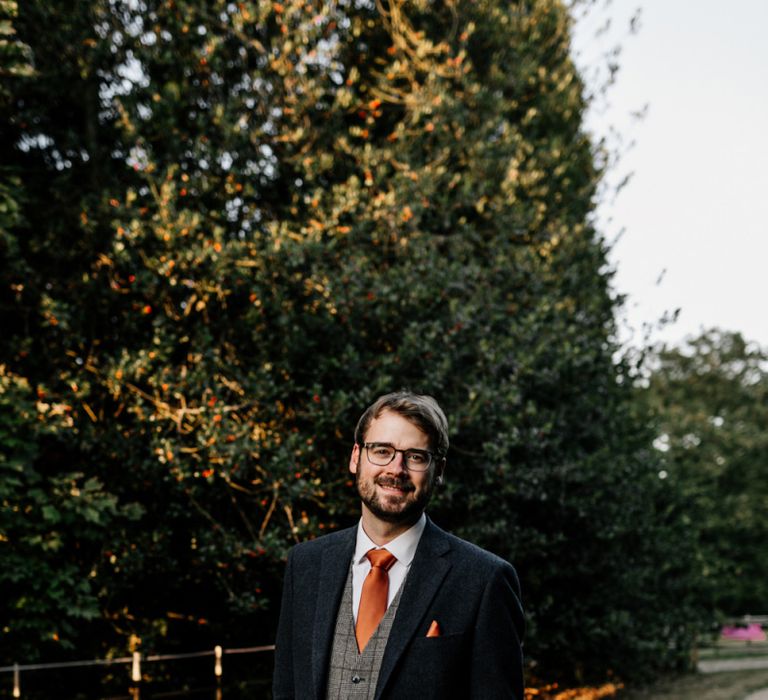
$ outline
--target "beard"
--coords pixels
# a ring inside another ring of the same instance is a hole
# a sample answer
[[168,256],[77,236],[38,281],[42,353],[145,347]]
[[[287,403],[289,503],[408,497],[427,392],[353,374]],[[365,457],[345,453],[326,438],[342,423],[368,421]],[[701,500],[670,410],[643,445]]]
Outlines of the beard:
[[[383,521],[394,524],[402,524],[415,523],[426,508],[432,496],[434,485],[434,475],[425,481],[423,489],[417,493],[414,484],[408,479],[399,479],[389,476],[381,475],[373,479],[363,480],[360,460],[355,477],[355,481],[358,493],[362,502],[374,516]],[[392,495],[380,496],[376,489],[376,485],[402,489],[403,494],[398,496]]]

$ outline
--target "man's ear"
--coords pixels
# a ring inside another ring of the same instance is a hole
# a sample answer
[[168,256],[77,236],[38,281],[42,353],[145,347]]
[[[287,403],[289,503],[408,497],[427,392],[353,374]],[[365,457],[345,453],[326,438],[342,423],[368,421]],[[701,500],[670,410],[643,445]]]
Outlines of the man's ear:
[[352,451],[350,458],[349,465],[349,470],[352,474],[356,474],[360,455],[360,448],[358,444],[355,444]]
[[436,475],[435,481],[437,485],[442,485],[444,482],[444,473],[446,465],[446,458],[442,458],[436,465],[435,475]]

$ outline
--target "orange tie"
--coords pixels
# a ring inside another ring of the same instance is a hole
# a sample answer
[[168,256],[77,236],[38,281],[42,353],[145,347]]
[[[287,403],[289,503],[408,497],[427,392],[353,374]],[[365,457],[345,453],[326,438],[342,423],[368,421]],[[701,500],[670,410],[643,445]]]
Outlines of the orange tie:
[[361,653],[378,626],[387,609],[387,602],[389,582],[388,571],[397,560],[394,555],[384,549],[371,549],[366,555],[371,564],[371,568],[363,584],[356,626],[356,635],[359,652]]

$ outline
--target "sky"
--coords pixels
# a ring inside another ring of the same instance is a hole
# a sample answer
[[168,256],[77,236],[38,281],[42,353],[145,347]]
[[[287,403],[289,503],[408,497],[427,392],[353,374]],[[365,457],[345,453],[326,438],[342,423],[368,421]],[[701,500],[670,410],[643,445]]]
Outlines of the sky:
[[[598,84],[592,76],[595,67],[606,64],[599,56],[620,43],[619,70],[605,100],[595,99],[586,124],[596,136],[610,135],[612,129],[621,136],[617,143],[624,153],[611,172],[598,211],[598,227],[611,247],[610,262],[615,269],[614,288],[627,298],[620,316],[620,340],[635,347],[649,341],[676,344],[710,326],[739,332],[768,349],[768,38],[768,0],[636,0],[598,0],[585,18],[577,20],[573,44],[574,57],[592,88]],[[680,309],[676,322],[659,327],[659,319]],[[630,174],[629,183],[614,197],[614,185]],[[610,19],[610,28],[596,37],[594,33]],[[633,33],[629,23],[640,9]],[[648,105],[643,118],[632,115]]]

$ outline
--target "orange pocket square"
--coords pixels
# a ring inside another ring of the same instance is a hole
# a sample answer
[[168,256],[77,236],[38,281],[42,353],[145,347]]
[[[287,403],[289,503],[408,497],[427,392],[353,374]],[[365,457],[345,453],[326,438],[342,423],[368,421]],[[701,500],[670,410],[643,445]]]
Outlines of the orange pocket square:
[[441,632],[440,627],[437,621],[433,620],[427,632],[426,637],[441,637]]

